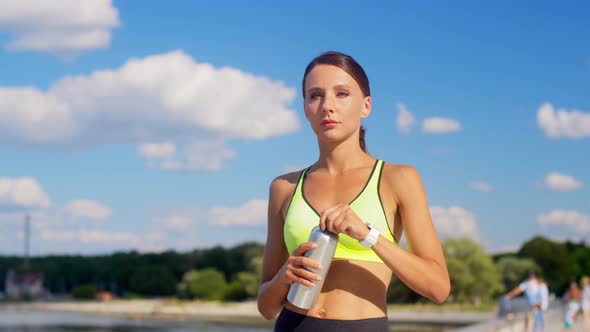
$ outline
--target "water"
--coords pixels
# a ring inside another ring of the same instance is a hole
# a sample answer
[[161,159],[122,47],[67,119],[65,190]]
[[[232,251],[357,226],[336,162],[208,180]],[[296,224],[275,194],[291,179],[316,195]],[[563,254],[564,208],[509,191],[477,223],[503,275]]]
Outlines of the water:
[[209,324],[194,322],[181,322],[137,321],[130,319],[79,314],[75,313],[42,312],[20,311],[10,311],[0,311],[0,332],[137,332],[141,331],[154,332],[262,332],[269,332],[273,330],[269,328],[245,327],[238,326]]
[[[1,310],[0,315],[0,332],[138,332],[142,331],[153,332],[256,332],[271,332],[272,328],[238,326],[232,325],[212,324],[193,322],[169,322],[142,320],[138,321],[130,319],[113,317],[89,315],[74,313],[44,312]],[[403,329],[391,327],[390,332],[427,332],[443,331],[443,329]]]

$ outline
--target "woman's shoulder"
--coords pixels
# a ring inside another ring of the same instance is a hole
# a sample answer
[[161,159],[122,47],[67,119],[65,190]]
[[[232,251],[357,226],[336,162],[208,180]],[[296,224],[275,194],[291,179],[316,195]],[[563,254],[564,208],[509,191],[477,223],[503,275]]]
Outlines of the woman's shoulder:
[[410,165],[404,164],[395,164],[383,161],[383,168],[382,173],[385,178],[393,183],[402,184],[410,184],[420,180],[420,176],[416,168]]
[[278,212],[279,210],[285,217],[286,211],[287,203],[291,200],[300,176],[303,170],[291,172],[279,176],[275,178],[272,182],[270,186],[269,200],[269,204],[270,208]]
[[271,183],[270,189],[270,193],[271,197],[278,196],[282,196],[287,195],[291,193],[298,182],[300,175],[303,170],[299,170],[280,175],[273,179]]
[[381,182],[387,186],[398,205],[407,200],[413,200],[419,193],[424,191],[422,181],[416,168],[410,165],[404,164],[395,164],[384,162],[382,173],[382,178]]

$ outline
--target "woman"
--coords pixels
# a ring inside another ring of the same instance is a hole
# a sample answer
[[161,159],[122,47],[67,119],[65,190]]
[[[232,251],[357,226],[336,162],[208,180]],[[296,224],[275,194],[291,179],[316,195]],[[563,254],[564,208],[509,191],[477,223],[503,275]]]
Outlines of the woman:
[[[265,247],[262,277],[258,297],[258,309],[266,319],[272,319],[280,312],[274,331],[388,331],[386,293],[393,273],[411,289],[437,303],[444,303],[450,291],[450,282],[440,242],[432,223],[422,182],[416,170],[409,166],[385,163],[366,153],[361,119],[369,117],[372,107],[368,80],[362,67],[350,56],[335,52],[326,52],[313,59],[305,70],[302,84],[305,115],[317,137],[320,158],[314,164],[302,171],[286,174],[275,179],[270,186],[267,241]],[[291,284],[295,282],[310,286],[319,276],[308,269],[321,269],[318,263],[304,256],[305,252],[315,248],[315,244],[307,242],[311,229],[319,223],[321,227],[339,235],[339,243],[320,295],[311,309],[303,310],[285,300]],[[397,246],[403,229],[412,252]]]

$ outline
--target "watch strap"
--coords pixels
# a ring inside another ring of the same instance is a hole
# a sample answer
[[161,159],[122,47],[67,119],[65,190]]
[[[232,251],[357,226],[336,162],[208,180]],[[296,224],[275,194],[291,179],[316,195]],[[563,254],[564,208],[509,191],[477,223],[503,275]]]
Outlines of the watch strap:
[[375,245],[379,237],[380,233],[377,229],[373,228],[368,222],[367,225],[370,230],[367,236],[364,240],[360,241],[359,241],[363,246],[367,248],[371,248],[374,244]]

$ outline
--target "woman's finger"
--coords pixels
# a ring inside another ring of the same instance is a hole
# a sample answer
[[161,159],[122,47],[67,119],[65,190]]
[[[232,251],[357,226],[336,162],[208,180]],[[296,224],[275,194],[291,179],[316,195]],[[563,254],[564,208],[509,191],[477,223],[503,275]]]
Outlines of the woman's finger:
[[336,211],[334,211],[334,212],[330,218],[332,221],[332,226],[333,232],[337,234],[339,233],[343,233],[346,228],[346,220],[345,216],[346,216],[344,209],[340,209]]
[[326,224],[326,219],[331,212],[339,207],[338,205],[327,208],[321,212],[323,213],[320,214],[320,226],[322,230],[326,230],[327,225]]
[[318,244],[314,242],[304,242],[295,249],[293,253],[293,256],[301,256],[306,252],[310,250],[312,250],[318,247]]

